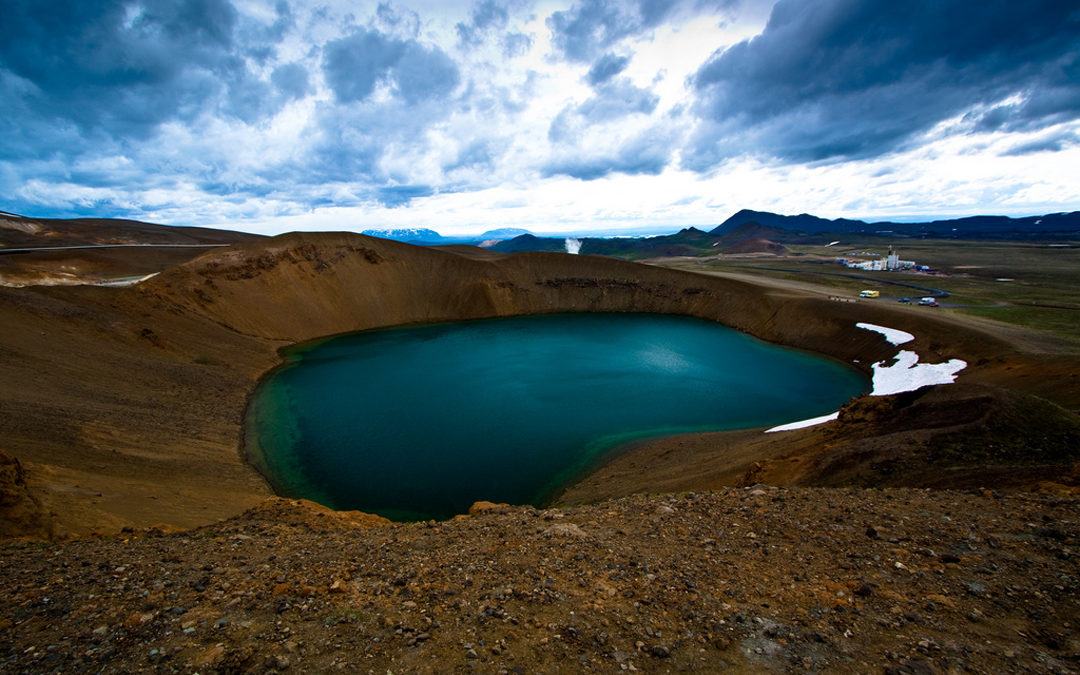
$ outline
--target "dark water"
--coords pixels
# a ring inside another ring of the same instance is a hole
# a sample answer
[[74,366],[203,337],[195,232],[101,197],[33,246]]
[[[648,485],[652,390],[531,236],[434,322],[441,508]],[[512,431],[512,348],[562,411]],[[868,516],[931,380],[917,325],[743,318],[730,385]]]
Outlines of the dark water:
[[311,499],[333,507],[378,513],[397,520],[444,518],[463,512],[476,500],[540,504],[614,448],[637,439],[688,431],[731,429],[778,424],[828,413],[867,389],[868,381],[853,368],[809,354],[770,345],[714,323],[683,317],[624,314],[576,314],[502,319],[364,332],[296,348],[288,354],[286,365],[268,377],[252,399],[247,422],[248,453],[280,494]]

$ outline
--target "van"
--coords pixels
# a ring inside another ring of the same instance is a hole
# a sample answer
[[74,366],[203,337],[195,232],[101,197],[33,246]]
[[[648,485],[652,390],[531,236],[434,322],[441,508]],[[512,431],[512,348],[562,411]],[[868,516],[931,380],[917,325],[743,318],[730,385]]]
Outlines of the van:
[[938,303],[934,297],[924,297],[919,300],[919,305],[926,306],[937,307]]
[[865,298],[876,298],[880,295],[879,291],[875,290],[864,290],[860,292],[860,297]]

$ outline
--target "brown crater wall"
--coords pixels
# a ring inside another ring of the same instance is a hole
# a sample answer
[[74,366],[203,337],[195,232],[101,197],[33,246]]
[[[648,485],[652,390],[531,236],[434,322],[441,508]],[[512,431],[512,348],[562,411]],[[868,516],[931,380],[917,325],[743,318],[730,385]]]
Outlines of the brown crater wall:
[[[863,366],[896,352],[877,335],[854,327],[861,320],[910,331],[919,337],[913,347],[931,360],[959,357],[974,363],[1009,350],[997,340],[927,318],[895,314],[873,304],[844,304],[741,282],[598,257],[535,253],[500,255],[469,248],[423,248],[346,233],[289,234],[215,250],[130,289],[74,288],[0,289],[0,415],[4,452],[20,458],[31,494],[41,504],[51,528],[62,536],[164,522],[189,527],[233,515],[268,496],[267,484],[241,459],[240,442],[245,401],[261,375],[277,363],[279,347],[328,335],[395,325],[538,313],[599,311],[677,313],[714,320],[766,340],[815,351]],[[972,368],[964,376],[977,379],[980,369]]]

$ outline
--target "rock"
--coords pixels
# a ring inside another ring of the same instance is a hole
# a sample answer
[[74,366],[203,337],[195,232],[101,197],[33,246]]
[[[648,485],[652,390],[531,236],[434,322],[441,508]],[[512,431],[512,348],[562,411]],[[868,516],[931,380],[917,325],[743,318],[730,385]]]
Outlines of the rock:
[[855,595],[862,597],[868,596],[872,594],[876,585],[872,583],[868,582],[863,582],[856,587],[853,591]]
[[572,523],[559,523],[549,526],[544,532],[550,535],[584,538],[588,535],[576,524]]
[[290,666],[290,662],[288,658],[280,655],[269,655],[264,659],[263,664],[266,669],[275,669],[281,671],[287,670]]
[[670,652],[668,648],[660,645],[653,645],[649,651],[650,655],[657,658],[667,658],[670,656]]
[[197,667],[213,666],[222,660],[226,651],[223,645],[218,644],[201,652],[193,659],[192,663]]
[[16,536],[24,536],[47,539],[54,535],[54,529],[48,513],[36,497],[29,491],[25,477],[25,471],[21,463],[16,457],[0,452],[0,538]]
[[468,510],[468,515],[477,515],[488,512],[499,512],[509,508],[511,505],[504,503],[495,503],[487,501],[477,501],[472,504]]

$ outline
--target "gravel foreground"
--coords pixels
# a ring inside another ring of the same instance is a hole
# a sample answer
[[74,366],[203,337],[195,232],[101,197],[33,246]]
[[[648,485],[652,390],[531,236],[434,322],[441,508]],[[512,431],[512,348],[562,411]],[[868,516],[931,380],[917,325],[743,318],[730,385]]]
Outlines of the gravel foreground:
[[274,499],[238,517],[196,530],[170,533],[154,529],[57,544],[7,543],[0,550],[0,672],[58,672],[614,672],[1080,672],[1080,587],[1078,498],[1042,494],[911,490],[781,489],[758,486],[707,493],[629,498],[570,509],[492,506],[474,508],[474,515],[438,523],[386,524],[376,517],[336,513],[305,502]]

